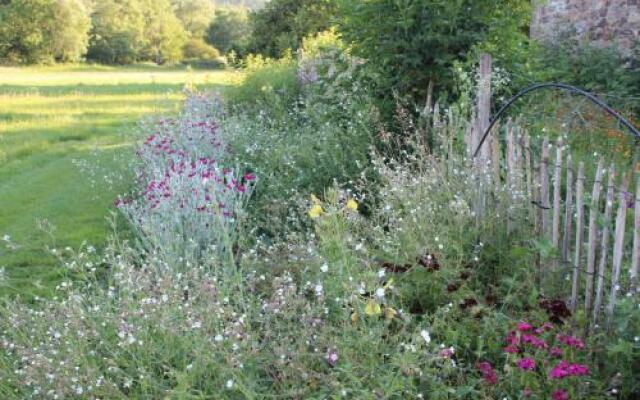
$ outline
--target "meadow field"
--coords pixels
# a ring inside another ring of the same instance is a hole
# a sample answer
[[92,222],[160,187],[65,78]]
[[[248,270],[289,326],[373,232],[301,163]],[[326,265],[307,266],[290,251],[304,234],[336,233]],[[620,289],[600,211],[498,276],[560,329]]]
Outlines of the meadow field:
[[61,277],[56,258],[46,248],[78,247],[83,241],[100,249],[109,230],[107,219],[115,197],[126,191],[131,182],[128,170],[137,123],[145,116],[156,114],[168,115],[179,109],[187,88],[214,89],[235,83],[239,76],[234,72],[148,66],[111,67],[99,66],[53,66],[49,67],[0,68],[0,239],[0,261],[5,283],[0,289],[0,295],[46,295]]

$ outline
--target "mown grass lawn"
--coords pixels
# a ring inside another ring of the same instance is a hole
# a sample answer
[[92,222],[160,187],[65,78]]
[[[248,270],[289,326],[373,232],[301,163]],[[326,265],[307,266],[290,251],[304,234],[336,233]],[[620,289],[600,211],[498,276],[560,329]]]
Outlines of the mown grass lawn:
[[[4,279],[0,280],[0,295],[46,295],[61,277],[56,259],[46,250],[47,246],[56,248],[75,247],[85,241],[99,248],[104,242],[109,229],[107,221],[115,197],[126,190],[130,180],[127,176],[137,122],[146,115],[158,113],[169,114],[178,108],[184,96],[184,87],[215,88],[236,83],[240,75],[231,71],[206,71],[149,66],[123,67],[81,66],[57,66],[32,68],[0,68],[0,239],[7,234],[11,241],[0,240],[0,268],[4,268]],[[38,226],[53,228],[52,236]]]

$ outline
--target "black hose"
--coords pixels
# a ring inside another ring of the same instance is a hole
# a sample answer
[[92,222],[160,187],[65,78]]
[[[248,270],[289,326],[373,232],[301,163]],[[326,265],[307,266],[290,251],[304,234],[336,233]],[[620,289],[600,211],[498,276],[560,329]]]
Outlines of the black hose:
[[484,134],[473,155],[474,159],[476,157],[489,134],[491,130],[504,112],[521,97],[533,91],[540,89],[550,88],[567,90],[567,91],[579,94],[584,96],[614,117],[624,125],[635,136],[636,140],[640,140],[640,131],[619,113],[594,95],[579,88],[570,85],[559,83],[542,83],[532,85],[522,90],[514,96],[504,105],[501,108],[491,120],[489,125]]

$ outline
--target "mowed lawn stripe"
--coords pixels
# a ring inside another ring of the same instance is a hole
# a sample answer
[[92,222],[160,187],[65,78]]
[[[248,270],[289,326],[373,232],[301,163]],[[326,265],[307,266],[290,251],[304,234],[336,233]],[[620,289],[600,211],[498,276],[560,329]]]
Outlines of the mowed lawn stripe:
[[[129,167],[136,138],[135,128],[138,121],[148,115],[176,113],[184,96],[185,87],[216,88],[237,83],[240,75],[231,71],[191,71],[186,69],[147,67],[55,67],[34,68],[0,68],[0,236],[10,235],[10,244],[0,241],[0,268],[5,267],[4,280],[0,280],[0,295],[19,295],[27,299],[34,295],[50,295],[63,276],[59,263],[45,248],[77,247],[85,241],[99,248],[103,246],[109,231],[107,218],[113,210],[112,203],[116,196],[127,191],[132,179]],[[45,221],[45,227],[54,227],[51,235],[39,228],[39,221]]]

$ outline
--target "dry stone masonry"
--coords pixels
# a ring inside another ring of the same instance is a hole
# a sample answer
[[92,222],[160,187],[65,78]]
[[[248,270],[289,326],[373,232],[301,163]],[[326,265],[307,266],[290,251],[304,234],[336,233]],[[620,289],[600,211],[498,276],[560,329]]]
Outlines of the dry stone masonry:
[[617,45],[625,51],[629,51],[640,38],[640,0],[533,0],[537,4],[534,8],[534,14],[531,32],[534,38],[543,39],[552,39],[563,33],[572,33],[585,40],[597,45]]

